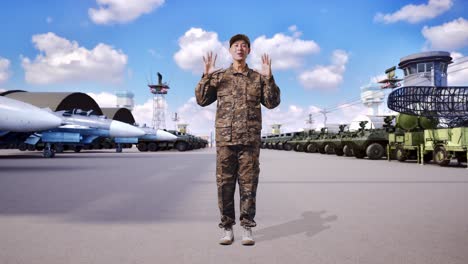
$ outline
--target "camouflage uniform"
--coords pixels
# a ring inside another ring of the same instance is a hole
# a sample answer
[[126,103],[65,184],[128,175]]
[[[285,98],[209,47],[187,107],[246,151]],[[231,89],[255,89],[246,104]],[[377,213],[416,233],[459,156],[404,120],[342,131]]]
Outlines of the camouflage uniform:
[[256,226],[254,219],[256,211],[255,204],[259,172],[259,158],[262,122],[261,115],[261,104],[271,109],[279,105],[280,101],[280,91],[272,76],[268,78],[247,67],[244,72],[236,72],[232,67],[204,75],[195,90],[197,103],[202,106],[206,106],[217,100],[216,127],[217,162],[216,177],[218,192],[218,203],[221,215],[220,228],[229,227],[235,224],[234,194],[237,180],[240,188],[240,216],[241,226],[252,227]]

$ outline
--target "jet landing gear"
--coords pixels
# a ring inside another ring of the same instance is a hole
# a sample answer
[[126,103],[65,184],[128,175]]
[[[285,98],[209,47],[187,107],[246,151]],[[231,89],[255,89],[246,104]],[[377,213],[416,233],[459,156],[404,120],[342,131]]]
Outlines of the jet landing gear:
[[55,151],[52,147],[50,143],[46,143],[45,147],[43,151],[43,157],[46,158],[53,158],[55,155]]
[[121,153],[123,149],[122,145],[120,144],[122,143],[117,143],[116,146],[116,151],[117,153]]

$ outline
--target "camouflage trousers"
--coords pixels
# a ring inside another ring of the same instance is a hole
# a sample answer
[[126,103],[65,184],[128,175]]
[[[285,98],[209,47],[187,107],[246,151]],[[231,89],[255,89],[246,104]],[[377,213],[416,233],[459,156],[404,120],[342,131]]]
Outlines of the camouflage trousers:
[[235,145],[231,146],[217,146],[217,159],[216,178],[218,194],[218,204],[221,216],[220,228],[230,227],[235,224],[235,212],[234,197],[237,181],[239,185],[240,201],[240,220],[241,226],[252,227],[256,226],[254,219],[256,212],[256,194],[260,169],[259,166],[259,154],[260,150],[259,146]]

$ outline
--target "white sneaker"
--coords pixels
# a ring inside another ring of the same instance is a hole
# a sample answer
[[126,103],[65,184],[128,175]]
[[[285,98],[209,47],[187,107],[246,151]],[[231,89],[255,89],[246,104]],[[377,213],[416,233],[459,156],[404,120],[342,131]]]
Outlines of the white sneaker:
[[252,229],[249,227],[243,227],[243,232],[242,241],[242,245],[254,245],[255,243],[254,238],[253,240]]
[[220,239],[219,244],[224,245],[231,245],[233,243],[234,239],[233,229],[231,228],[225,228],[224,230],[224,234],[222,238]]

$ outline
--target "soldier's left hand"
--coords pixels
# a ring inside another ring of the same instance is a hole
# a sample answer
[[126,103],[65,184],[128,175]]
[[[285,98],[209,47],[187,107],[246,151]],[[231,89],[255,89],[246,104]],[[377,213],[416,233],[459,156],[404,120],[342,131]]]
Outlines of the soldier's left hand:
[[264,76],[267,77],[271,77],[272,73],[271,66],[271,59],[268,54],[264,53],[262,56],[262,68],[260,73]]

